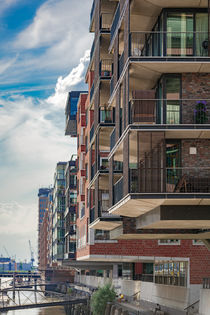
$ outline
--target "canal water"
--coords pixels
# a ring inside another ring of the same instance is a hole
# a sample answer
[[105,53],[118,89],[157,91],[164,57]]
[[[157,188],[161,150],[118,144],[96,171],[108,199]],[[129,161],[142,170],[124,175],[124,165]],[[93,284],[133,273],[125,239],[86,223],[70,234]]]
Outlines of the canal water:
[[[41,308],[31,309],[26,309],[11,311],[5,313],[1,313],[1,315],[66,315],[66,313],[64,309],[64,307],[60,306],[58,307]],[[8,282],[10,282],[13,280],[11,279],[8,281],[9,278],[1,278],[1,288],[8,286]],[[40,295],[40,298],[37,299],[40,300],[42,299]],[[24,297],[21,297],[21,301],[23,298]],[[24,293],[27,295],[28,295],[26,292]]]

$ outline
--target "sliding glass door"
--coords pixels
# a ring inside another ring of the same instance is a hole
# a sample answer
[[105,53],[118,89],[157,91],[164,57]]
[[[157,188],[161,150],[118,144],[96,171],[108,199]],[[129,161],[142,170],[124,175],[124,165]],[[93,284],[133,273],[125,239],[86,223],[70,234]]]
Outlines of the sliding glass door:
[[167,31],[166,48],[166,52],[167,56],[191,56],[194,54],[193,49],[194,25],[194,21],[193,14],[191,13],[168,13],[167,16]]

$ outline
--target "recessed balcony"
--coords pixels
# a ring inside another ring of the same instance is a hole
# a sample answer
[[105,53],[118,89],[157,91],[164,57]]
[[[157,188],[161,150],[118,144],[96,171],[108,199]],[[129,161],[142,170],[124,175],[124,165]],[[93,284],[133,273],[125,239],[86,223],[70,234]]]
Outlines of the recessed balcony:
[[208,31],[202,32],[171,32],[168,31],[164,32],[130,32],[130,56],[140,58],[161,57],[176,58],[181,59],[183,58],[202,57],[200,58],[209,57],[208,44]]

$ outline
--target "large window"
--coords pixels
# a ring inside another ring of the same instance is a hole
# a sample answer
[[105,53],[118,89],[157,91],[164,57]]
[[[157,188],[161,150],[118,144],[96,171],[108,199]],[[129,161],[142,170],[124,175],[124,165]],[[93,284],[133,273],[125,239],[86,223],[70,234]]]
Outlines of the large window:
[[187,262],[180,261],[174,262],[176,261],[164,261],[166,262],[161,262],[155,263],[155,283],[163,284],[168,285],[183,286],[187,286],[187,266],[188,266]]

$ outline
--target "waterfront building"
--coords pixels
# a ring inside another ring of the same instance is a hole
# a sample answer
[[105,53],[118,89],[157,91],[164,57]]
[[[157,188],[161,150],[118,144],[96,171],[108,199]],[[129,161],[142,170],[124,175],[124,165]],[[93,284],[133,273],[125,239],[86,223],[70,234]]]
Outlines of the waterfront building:
[[65,202],[65,174],[66,162],[58,162],[55,169],[54,178],[53,196],[52,229],[52,263],[59,265],[61,264],[64,257],[65,229],[64,224]]
[[40,244],[41,238],[41,226],[43,222],[45,214],[45,213],[48,209],[49,201],[49,195],[51,191],[51,188],[40,188],[38,192],[38,265],[40,265],[40,262],[43,258],[44,257],[40,257],[40,250],[41,242]]
[[[142,0],[122,0],[118,1],[94,0],[91,12],[90,31],[95,33],[86,80],[89,86],[89,90],[85,105],[86,113],[85,138],[85,195],[77,198],[84,198],[85,210],[82,205],[77,212],[77,266],[81,271],[75,280],[83,285],[97,287],[111,280],[119,292],[131,297],[141,291],[141,299],[148,303],[158,303],[169,309],[182,310],[199,299],[203,278],[210,277],[210,255],[208,251],[210,235],[210,219],[209,215],[210,193],[209,159],[210,147],[210,58],[208,1],[186,0],[188,1]],[[80,142],[81,133],[78,127],[77,136]],[[82,105],[78,102],[78,109]]]
[[75,260],[76,256],[76,218],[77,196],[77,156],[73,154],[70,161],[66,163],[65,174],[65,211],[64,215],[65,235],[65,249],[64,260]]

